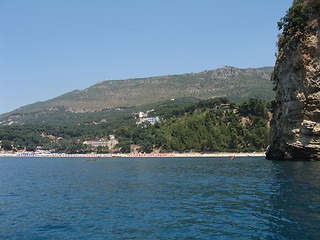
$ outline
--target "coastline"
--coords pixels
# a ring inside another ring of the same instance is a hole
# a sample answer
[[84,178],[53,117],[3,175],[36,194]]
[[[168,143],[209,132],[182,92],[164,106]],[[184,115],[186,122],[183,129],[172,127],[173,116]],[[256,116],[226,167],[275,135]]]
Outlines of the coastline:
[[81,157],[85,158],[104,157],[266,157],[265,152],[240,153],[225,152],[213,153],[128,153],[126,154],[122,153],[110,154],[112,153],[104,154],[98,154],[94,153],[84,154],[77,154],[55,153],[44,153],[22,152],[20,153],[0,153],[0,157]]

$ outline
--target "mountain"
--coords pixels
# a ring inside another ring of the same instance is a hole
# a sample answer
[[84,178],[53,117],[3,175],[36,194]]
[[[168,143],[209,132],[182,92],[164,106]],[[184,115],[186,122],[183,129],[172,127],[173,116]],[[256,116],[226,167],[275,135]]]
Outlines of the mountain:
[[270,79],[273,69],[272,67],[241,69],[229,66],[213,70],[208,70],[198,73],[192,73],[177,75],[172,75],[153,77],[122,80],[103,81],[83,90],[76,90],[46,101],[39,102],[21,107],[9,113],[0,115],[0,122],[6,122],[14,117],[13,123],[20,118],[28,117],[31,118],[37,115],[62,113],[78,113],[101,112],[110,111],[115,109],[119,110],[142,105],[155,103],[171,99],[190,97],[204,99],[215,97],[227,97],[233,101],[240,101],[248,99],[250,97],[257,97],[269,100],[273,99],[274,95]]

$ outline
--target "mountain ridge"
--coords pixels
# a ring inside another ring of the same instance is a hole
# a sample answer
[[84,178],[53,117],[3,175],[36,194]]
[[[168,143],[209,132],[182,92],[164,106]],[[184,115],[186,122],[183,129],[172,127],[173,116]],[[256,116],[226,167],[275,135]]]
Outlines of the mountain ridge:
[[121,80],[108,80],[99,82],[83,90],[75,90],[45,101],[38,102],[21,107],[8,113],[0,115],[0,119],[6,116],[17,114],[30,114],[34,112],[53,111],[66,111],[76,113],[97,112],[104,111],[116,108],[124,108],[144,105],[150,103],[154,103],[165,100],[186,97],[193,97],[203,99],[214,97],[227,97],[233,100],[244,100],[250,97],[261,97],[269,101],[274,95],[270,79],[273,67],[251,68],[242,69],[230,66],[226,66],[213,70],[207,70],[197,73],[189,73],[149,77],[143,78],[132,78]]

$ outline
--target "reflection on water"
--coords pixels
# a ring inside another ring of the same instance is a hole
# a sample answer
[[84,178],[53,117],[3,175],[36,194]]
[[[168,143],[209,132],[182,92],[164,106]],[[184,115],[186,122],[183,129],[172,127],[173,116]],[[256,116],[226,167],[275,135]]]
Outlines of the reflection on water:
[[289,239],[320,239],[320,162],[273,162],[274,172],[274,184],[277,188],[277,194],[272,196],[271,201],[273,208],[270,214],[273,218],[272,229],[279,236],[283,236]]
[[258,158],[237,158],[232,161],[228,158],[99,158],[94,163],[81,158],[0,158],[0,239],[319,239],[320,195],[319,162],[273,162]]

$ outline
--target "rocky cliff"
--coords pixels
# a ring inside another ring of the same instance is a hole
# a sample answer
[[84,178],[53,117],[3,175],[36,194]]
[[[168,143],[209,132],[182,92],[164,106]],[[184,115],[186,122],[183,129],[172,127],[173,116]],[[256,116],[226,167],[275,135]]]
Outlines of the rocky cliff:
[[283,28],[283,33],[279,38],[279,51],[272,78],[275,84],[276,94],[276,104],[272,124],[273,140],[267,152],[267,159],[284,160],[320,160],[320,38],[319,34],[320,18],[320,1],[301,0],[299,1],[294,1],[293,5],[279,24],[279,28]]

